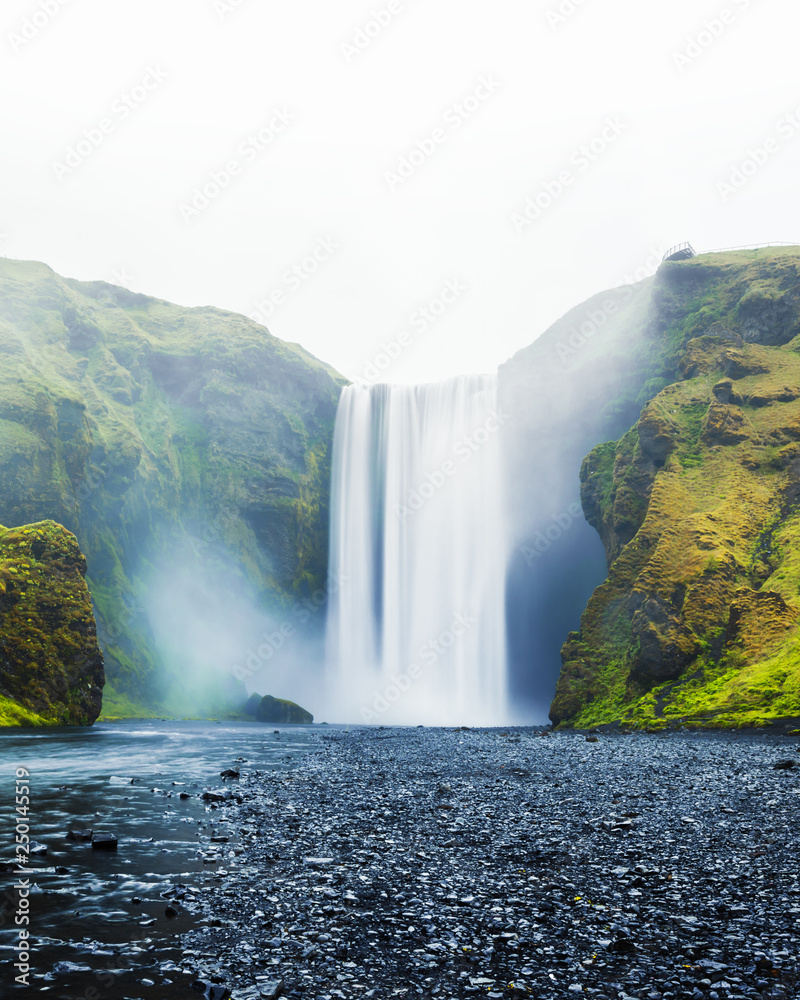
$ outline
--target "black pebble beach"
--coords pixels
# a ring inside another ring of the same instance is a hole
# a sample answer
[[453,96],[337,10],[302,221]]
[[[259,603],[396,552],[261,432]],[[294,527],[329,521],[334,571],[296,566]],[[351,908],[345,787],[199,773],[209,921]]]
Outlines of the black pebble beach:
[[798,959],[800,795],[797,738],[767,732],[717,733],[550,733],[536,729],[462,730],[388,728],[320,731],[320,750],[290,772],[242,772],[235,798],[214,805],[218,828],[229,824],[243,847],[204,893],[204,925],[184,936],[184,960],[197,971],[196,989],[241,1000],[275,996],[304,998],[421,997],[649,998],[789,998],[800,998]]

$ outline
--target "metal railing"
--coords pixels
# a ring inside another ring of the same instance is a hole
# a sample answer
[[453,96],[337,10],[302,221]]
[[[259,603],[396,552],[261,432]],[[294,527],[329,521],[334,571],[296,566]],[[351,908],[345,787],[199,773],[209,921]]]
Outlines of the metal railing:
[[702,251],[702,253],[714,253],[731,252],[741,250],[758,249],[770,247],[795,246],[800,246],[800,243],[782,242],[771,242],[769,243],[764,243],[723,248],[711,250]]
[[662,258],[662,262],[672,259],[677,260],[691,259],[696,256],[714,253],[721,253],[773,247],[800,247],[800,242],[793,243],[789,242],[779,241],[713,249],[696,252],[690,243],[686,242],[675,246],[666,252]]
[[662,262],[669,260],[681,260],[690,259],[696,256],[696,252],[689,242],[685,242],[675,246],[666,252],[662,258]]

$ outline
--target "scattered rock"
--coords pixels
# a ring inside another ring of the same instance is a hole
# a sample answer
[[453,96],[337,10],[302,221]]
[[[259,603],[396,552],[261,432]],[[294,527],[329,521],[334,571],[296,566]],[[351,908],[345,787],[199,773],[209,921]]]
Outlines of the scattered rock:
[[197,992],[203,994],[206,1000],[230,1000],[231,995],[228,988],[205,980],[196,980],[191,983],[191,988]]
[[67,839],[74,841],[87,842],[92,840],[93,832],[91,829],[69,829],[67,833]]
[[59,961],[54,964],[53,968],[53,972],[57,975],[71,974],[83,972],[91,972],[91,968],[89,965],[76,963],[68,961]]
[[116,836],[112,834],[102,833],[94,833],[91,838],[92,848],[95,850],[116,850],[118,845],[118,841]]
[[[329,732],[318,737],[325,754],[310,754],[292,771],[248,771],[235,786],[237,793],[213,802],[197,826],[202,853],[209,855],[202,888],[168,884],[162,904],[182,913],[194,905],[203,919],[180,937],[184,960],[206,998],[229,985],[234,1000],[260,1000],[268,996],[337,1000],[420,996],[437,1000],[534,996],[549,1000],[580,994],[598,1000],[667,997],[717,1000],[786,1000],[799,995],[800,962],[796,927],[800,906],[796,867],[796,831],[800,823],[800,798],[771,762],[786,750],[780,734],[666,732],[653,735],[602,730],[603,754],[588,748],[583,734],[517,730],[500,740],[498,731],[387,728]],[[167,986],[148,970],[166,997]]]

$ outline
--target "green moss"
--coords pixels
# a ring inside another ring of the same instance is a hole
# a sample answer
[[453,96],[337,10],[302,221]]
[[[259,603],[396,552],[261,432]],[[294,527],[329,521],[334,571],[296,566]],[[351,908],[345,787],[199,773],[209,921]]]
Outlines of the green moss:
[[0,727],[25,726],[39,727],[48,725],[52,723],[52,719],[30,711],[7,697],[0,695]]
[[716,323],[763,343],[783,344],[800,334],[800,315],[797,284],[798,248],[772,247],[758,250],[702,255],[689,261],[664,263],[658,271],[653,319],[663,331],[663,356],[666,363],[676,366],[682,349],[691,338],[704,334]]
[[614,470],[617,448],[616,442],[607,442],[596,447],[587,462],[591,461],[591,468],[586,468],[584,476],[588,477],[589,475],[597,477],[597,490],[601,507],[605,510],[610,509],[613,503],[613,493],[615,485],[614,476]]
[[684,469],[695,468],[702,464],[703,458],[700,438],[709,406],[707,401],[693,402],[680,407],[677,413],[677,422],[681,430],[678,452],[681,464]]
[[261,700],[256,709],[256,717],[258,721],[276,724],[313,724],[313,715],[295,703],[285,699],[281,699],[266,695]]
[[73,535],[54,522],[42,522],[14,529],[0,528],[0,695],[14,703],[26,718],[36,718],[40,723],[91,724],[99,713],[104,680],[103,663],[98,646],[89,593],[84,578],[86,564]]

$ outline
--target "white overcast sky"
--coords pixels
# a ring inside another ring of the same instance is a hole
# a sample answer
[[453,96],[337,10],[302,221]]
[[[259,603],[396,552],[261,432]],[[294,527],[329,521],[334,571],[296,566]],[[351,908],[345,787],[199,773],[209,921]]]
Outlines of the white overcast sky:
[[[384,345],[399,344],[386,380],[426,381],[469,371],[491,371],[581,300],[654,263],[654,253],[688,239],[699,249],[800,239],[797,198],[800,148],[800,81],[797,76],[798,0],[513,0],[467,3],[459,0],[7,0],[0,11],[2,115],[0,251],[9,257],[42,260],[67,277],[108,280],[186,305],[209,304],[253,315],[262,301],[279,300],[266,324],[275,335],[302,345],[352,379],[363,376]],[[240,170],[200,213],[187,220],[180,207],[232,161]],[[523,231],[513,218],[567,169],[572,183]],[[419,143],[434,150],[401,184],[386,178]],[[259,153],[241,146],[279,113],[290,120]],[[449,284],[459,291],[427,327],[417,313]],[[56,167],[87,133],[99,142],[69,172]],[[745,184],[724,197],[718,186],[752,155]],[[316,247],[322,259],[306,280],[285,278]],[[593,163],[577,151],[597,138]],[[425,143],[438,126],[442,143]]]

